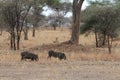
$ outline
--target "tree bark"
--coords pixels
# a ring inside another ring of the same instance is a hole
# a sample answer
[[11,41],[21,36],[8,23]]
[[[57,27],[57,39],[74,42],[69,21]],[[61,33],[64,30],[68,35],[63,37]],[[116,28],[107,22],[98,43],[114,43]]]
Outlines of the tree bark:
[[80,28],[80,22],[81,8],[84,0],[74,0],[73,3],[73,22],[72,29],[71,40],[70,40],[72,44],[76,44],[75,45],[79,44],[79,40]]

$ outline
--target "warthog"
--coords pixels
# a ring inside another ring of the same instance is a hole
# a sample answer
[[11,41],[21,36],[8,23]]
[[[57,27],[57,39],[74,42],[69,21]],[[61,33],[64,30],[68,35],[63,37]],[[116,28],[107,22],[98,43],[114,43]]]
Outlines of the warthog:
[[56,52],[52,50],[48,51],[48,58],[55,57],[55,58],[59,58],[61,61],[62,59],[66,60],[66,55],[65,54],[60,52]]
[[23,52],[21,54],[21,60],[31,59],[33,61],[38,61],[39,60],[38,55],[35,54],[27,51]]

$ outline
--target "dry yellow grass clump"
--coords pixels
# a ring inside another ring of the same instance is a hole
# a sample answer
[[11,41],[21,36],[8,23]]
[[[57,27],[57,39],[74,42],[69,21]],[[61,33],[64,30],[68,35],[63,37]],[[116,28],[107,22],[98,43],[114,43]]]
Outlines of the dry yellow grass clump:
[[[88,35],[90,36],[85,37],[85,35],[80,35],[80,42],[79,40],[80,45],[76,46],[69,46],[63,45],[65,46],[60,47],[61,45],[57,45],[57,44],[67,41],[70,39],[71,31],[69,29],[65,29],[61,30],[62,29],[57,29],[56,31],[52,30],[40,29],[36,31],[36,37],[32,37],[32,32],[30,29],[29,34],[29,40],[24,40],[24,35],[22,34],[21,42],[20,43],[20,47],[21,49],[17,51],[13,51],[9,49],[10,44],[9,43],[9,33],[8,33],[4,31],[2,36],[0,36],[0,62],[9,61],[20,61],[20,53],[23,51],[28,50],[37,54],[38,54],[41,60],[41,61],[45,62],[47,59],[47,51],[51,49],[53,49],[57,51],[61,51],[65,53],[69,61],[70,60],[113,60],[111,61],[119,60],[120,58],[120,53],[119,55],[120,49],[120,41],[118,41],[114,42],[114,46],[112,50],[113,52],[112,54],[108,54],[107,48],[95,48],[95,44],[94,35],[92,34]],[[51,44],[54,45],[54,47],[52,46],[51,45]],[[56,44],[57,46],[55,46]],[[46,47],[47,45],[47,49]]]

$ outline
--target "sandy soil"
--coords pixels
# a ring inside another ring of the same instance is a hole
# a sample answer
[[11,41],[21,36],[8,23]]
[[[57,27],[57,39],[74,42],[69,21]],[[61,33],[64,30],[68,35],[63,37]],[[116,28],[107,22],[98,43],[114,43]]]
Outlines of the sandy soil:
[[26,61],[21,62],[13,63],[15,62],[4,63],[0,64],[0,80],[120,80],[120,62],[116,62],[102,61],[70,61],[53,61],[51,60],[46,63],[36,62],[24,62]]

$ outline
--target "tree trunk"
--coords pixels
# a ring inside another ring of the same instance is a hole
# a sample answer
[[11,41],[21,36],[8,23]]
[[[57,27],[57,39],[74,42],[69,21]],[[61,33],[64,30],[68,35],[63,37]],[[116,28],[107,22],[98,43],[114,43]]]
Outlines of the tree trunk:
[[28,30],[29,28],[27,24],[28,22],[26,18],[25,21],[25,28],[23,29],[24,35],[24,40],[28,40]]
[[11,49],[16,50],[16,44],[15,40],[16,38],[14,26],[11,26],[10,33],[10,47]]
[[20,35],[18,35],[17,38],[17,50],[21,49],[19,47],[20,39]]
[[109,54],[111,54],[111,46],[110,41],[110,37],[111,36],[107,35],[108,47]]
[[104,32],[103,37],[103,41],[102,46],[105,46],[106,40],[106,32]]
[[16,40],[15,35],[15,33],[13,33],[13,47],[15,51],[16,49],[16,43],[15,38]]
[[13,36],[11,32],[10,35],[10,48],[13,49]]
[[54,30],[56,30],[56,26],[53,26]]
[[0,35],[2,35],[2,29],[0,29]]
[[75,45],[79,44],[79,40],[80,28],[80,19],[81,7],[83,3],[84,0],[74,0],[73,3],[73,20],[72,31],[71,40],[70,40],[72,44],[76,44]]
[[28,40],[28,30],[26,28],[26,31],[24,33],[24,40]]
[[29,29],[27,25],[27,23],[25,29],[23,29],[24,35],[24,40],[28,40],[28,29]]
[[96,30],[95,32],[95,37],[96,43],[96,47],[99,47],[98,42],[98,38]]
[[35,37],[35,27],[33,25],[33,32],[32,37]]

